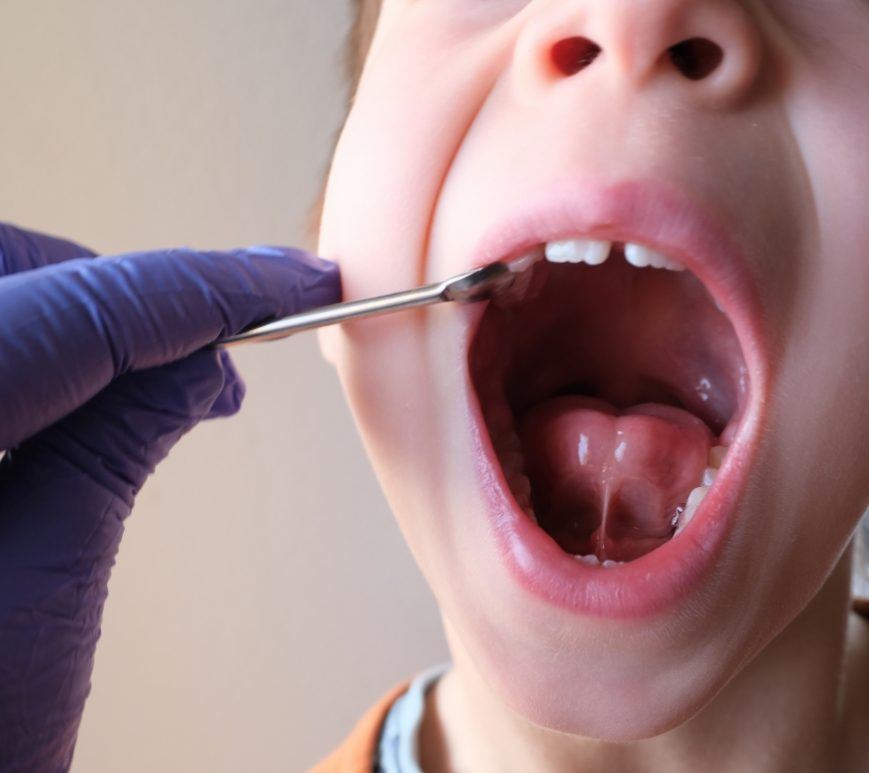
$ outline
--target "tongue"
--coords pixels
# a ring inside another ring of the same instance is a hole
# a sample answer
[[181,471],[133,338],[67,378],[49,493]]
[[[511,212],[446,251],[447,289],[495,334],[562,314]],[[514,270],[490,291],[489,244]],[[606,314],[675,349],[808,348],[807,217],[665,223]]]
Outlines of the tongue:
[[622,412],[603,400],[578,396],[565,396],[548,400],[532,408],[521,421],[520,432],[538,522],[566,552],[577,555],[594,554],[601,560],[629,561],[665,543],[673,534],[673,518],[686,501],[691,489],[700,484],[713,438],[709,429],[699,418],[679,408],[655,403],[637,405]]

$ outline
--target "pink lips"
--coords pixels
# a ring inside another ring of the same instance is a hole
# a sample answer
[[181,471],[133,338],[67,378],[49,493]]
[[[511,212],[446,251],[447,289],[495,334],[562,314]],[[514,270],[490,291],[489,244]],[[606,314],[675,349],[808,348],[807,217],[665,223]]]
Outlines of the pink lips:
[[[696,593],[710,576],[737,520],[737,508],[757,449],[765,404],[767,356],[757,289],[744,256],[729,237],[729,231],[684,196],[658,183],[632,182],[604,188],[574,186],[539,197],[496,224],[480,245],[474,265],[512,258],[549,241],[570,237],[641,243],[680,261],[701,280],[732,322],[744,354],[750,376],[749,403],[736,426],[729,426],[722,436],[732,446],[716,480],[693,520],[677,537],[632,562],[608,568],[587,566],[567,554],[515,504],[489,439],[474,390],[468,409],[478,429],[475,435],[478,480],[486,500],[490,524],[500,554],[512,576],[528,592],[573,613],[609,618],[639,618],[659,613]],[[480,307],[469,310],[468,347],[484,310]]]

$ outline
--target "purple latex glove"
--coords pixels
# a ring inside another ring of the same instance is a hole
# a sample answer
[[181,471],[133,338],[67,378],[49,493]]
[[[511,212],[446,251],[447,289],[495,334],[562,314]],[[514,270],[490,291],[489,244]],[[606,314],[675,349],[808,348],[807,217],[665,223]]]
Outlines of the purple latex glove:
[[127,518],[142,484],[179,438],[204,418],[234,414],[245,391],[226,353],[203,348],[212,341],[269,318],[340,300],[337,266],[292,249],[258,248],[222,253],[201,253],[186,249],[95,259],[92,252],[71,243],[0,225],[0,448],[9,451],[0,463],[0,771],[61,771],[69,768],[90,679],[109,575]]

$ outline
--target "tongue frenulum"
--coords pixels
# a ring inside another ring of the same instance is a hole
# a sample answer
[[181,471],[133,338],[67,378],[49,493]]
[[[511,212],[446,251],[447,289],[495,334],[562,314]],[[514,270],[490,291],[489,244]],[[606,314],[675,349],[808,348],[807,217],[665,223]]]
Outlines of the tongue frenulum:
[[519,429],[538,524],[567,552],[576,555],[596,555],[599,560],[628,561],[645,554],[667,541],[673,535],[673,519],[702,476],[714,438],[704,422],[685,410],[657,403],[641,404],[622,411],[602,400],[583,396],[560,396],[538,404],[523,416]]

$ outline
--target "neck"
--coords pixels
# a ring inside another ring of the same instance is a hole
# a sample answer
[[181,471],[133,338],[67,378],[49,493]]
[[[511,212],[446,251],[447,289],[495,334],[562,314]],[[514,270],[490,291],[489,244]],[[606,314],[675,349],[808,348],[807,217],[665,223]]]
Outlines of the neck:
[[[448,625],[447,630],[455,665],[429,693],[420,739],[423,770],[437,773],[460,770],[507,773],[525,771],[626,770],[677,773],[707,769],[722,773],[750,770],[764,773],[847,770],[841,757],[853,722],[853,698],[845,690],[850,681],[845,673],[852,660],[855,669],[865,668],[865,655],[846,657],[849,621],[851,552],[849,548],[817,596],[790,625],[724,688],[703,710],[682,725],[660,736],[631,743],[609,743],[550,731],[531,725],[504,706],[477,674]],[[866,626],[851,632],[862,636],[861,653],[865,651]]]

